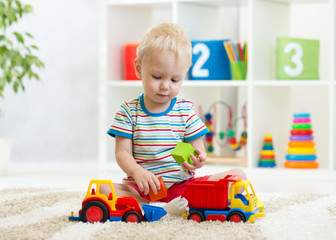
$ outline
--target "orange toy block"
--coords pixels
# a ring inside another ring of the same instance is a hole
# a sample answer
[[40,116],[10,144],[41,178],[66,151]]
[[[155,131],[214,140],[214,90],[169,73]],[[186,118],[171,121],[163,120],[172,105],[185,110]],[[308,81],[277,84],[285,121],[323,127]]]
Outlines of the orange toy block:
[[153,192],[151,188],[149,192],[149,196],[151,200],[152,201],[156,201],[164,198],[167,197],[167,189],[163,180],[162,177],[159,177],[160,185],[161,186],[160,189],[156,195]]

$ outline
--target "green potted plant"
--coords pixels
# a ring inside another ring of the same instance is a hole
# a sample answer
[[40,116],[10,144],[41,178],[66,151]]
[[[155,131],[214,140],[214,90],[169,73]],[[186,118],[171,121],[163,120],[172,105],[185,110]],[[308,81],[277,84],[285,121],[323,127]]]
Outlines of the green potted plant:
[[[14,30],[15,28],[25,15],[31,14],[33,10],[32,6],[23,4],[18,0],[0,0],[0,101],[4,100],[4,90],[10,86],[16,94],[20,89],[24,92],[26,81],[32,79],[39,80],[39,76],[37,70],[45,67],[43,63],[34,53],[39,49],[36,45],[32,44],[33,36],[27,32],[22,33]],[[0,174],[4,173],[9,159],[11,144],[11,140],[7,139],[0,139]],[[1,119],[2,112],[0,108],[0,117]]]

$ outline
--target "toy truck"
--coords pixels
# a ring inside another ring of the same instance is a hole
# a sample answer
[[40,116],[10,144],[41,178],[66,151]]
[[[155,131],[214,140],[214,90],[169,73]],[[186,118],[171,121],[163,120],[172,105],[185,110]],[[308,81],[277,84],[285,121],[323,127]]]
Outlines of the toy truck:
[[[217,181],[205,181],[197,180],[193,183],[188,185],[182,195],[182,197],[187,198],[189,211],[188,209],[183,216],[184,217],[199,222],[206,220],[215,220],[236,222],[247,221],[254,222],[256,217],[262,217],[266,216],[263,212],[264,205],[263,204],[255,193],[250,181],[248,180],[241,180],[241,177],[237,175],[227,175],[226,177]],[[246,194],[240,194],[244,188]]]
[[[117,221],[132,222],[151,221],[149,222],[155,221],[166,215],[166,211],[160,207],[144,204],[142,206],[144,211],[144,215],[137,201],[134,197],[116,197],[112,181],[108,180],[91,180],[85,197],[82,203],[82,209],[79,211],[78,216],[74,216],[72,212],[68,220],[74,220],[93,223],[96,222]],[[109,196],[106,195],[100,191],[102,188],[111,190]]]

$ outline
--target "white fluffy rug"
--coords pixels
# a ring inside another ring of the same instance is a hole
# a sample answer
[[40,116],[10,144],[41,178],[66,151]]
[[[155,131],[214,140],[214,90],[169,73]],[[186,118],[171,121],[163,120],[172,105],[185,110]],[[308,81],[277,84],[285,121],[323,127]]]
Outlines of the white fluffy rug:
[[85,191],[55,189],[57,190],[43,189],[23,188],[21,189],[6,189],[0,191],[0,239],[79,239],[83,240],[88,239],[140,239],[157,240],[174,239],[226,239],[230,240],[239,239],[300,239],[304,240],[313,239],[336,239],[336,196],[309,194],[258,194],[264,203],[266,217],[257,219],[255,223],[206,222],[198,223],[169,215],[156,222],[143,222],[139,224],[119,222],[111,222],[91,224],[79,222],[71,222],[67,220],[71,211],[77,212],[80,208]]

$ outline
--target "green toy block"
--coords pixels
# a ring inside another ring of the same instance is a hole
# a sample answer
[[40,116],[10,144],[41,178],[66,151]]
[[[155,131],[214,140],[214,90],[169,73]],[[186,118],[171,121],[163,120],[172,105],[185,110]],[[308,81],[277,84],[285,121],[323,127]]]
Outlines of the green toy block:
[[172,157],[174,158],[177,163],[181,165],[184,161],[188,162],[189,164],[193,164],[193,162],[190,156],[192,153],[196,158],[198,155],[197,153],[191,144],[183,142],[179,142],[171,153]]

